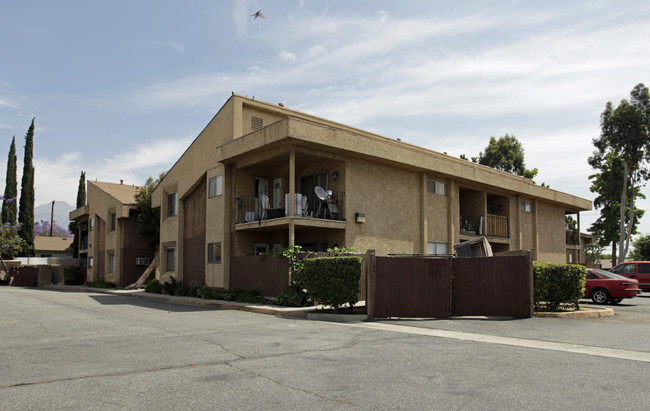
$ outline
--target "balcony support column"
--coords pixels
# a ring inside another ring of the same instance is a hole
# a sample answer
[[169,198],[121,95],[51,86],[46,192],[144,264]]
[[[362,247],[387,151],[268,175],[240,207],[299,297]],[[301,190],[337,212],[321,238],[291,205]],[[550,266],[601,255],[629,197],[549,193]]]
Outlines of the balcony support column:
[[290,151],[289,160],[289,234],[288,232],[289,245],[295,244],[295,224],[294,220],[295,214],[295,187],[296,183],[295,164],[295,157],[296,153],[294,147],[291,147]]

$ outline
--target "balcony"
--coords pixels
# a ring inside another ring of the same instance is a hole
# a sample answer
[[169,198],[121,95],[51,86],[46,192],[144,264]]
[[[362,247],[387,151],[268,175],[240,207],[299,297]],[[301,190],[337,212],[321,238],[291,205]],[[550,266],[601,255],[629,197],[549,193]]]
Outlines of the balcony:
[[[288,188],[284,187],[267,192],[237,197],[237,210],[234,223],[240,224],[285,218],[289,218],[289,197]],[[294,217],[321,220],[334,220],[345,221],[345,192],[329,190],[327,199],[322,200],[316,196],[315,191],[307,194],[295,193],[295,208]]]
[[461,216],[460,227],[461,234],[473,236],[482,235],[493,237],[509,238],[509,232],[508,217],[492,214],[488,214],[486,219],[483,215],[479,216]]

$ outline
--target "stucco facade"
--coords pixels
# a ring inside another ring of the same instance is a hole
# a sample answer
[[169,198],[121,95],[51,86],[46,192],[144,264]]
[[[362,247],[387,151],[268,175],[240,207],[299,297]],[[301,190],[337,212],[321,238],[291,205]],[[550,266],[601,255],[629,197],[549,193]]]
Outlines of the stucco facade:
[[[152,206],[161,208],[161,272],[181,280],[217,287],[229,288],[232,258],[296,244],[315,251],[335,246],[348,246],[362,252],[373,248],[379,255],[394,253],[442,254],[452,252],[454,243],[486,235],[495,253],[530,248],[538,260],[562,263],[566,260],[565,215],[592,209],[590,201],[533,184],[530,180],[436,152],[268,103],[233,95],[179,159],[153,193]],[[321,201],[316,194],[317,185],[327,191],[329,199]]]
[[78,222],[87,224],[87,230],[80,234],[80,244],[79,256],[80,264],[86,269],[86,281],[107,281],[123,287],[133,283],[140,277],[154,256],[154,250],[147,244],[146,240],[136,233],[137,223],[135,209],[135,195],[140,187],[132,185],[117,184],[93,181],[88,181],[86,190],[87,196],[87,205],[70,212],[70,219]]

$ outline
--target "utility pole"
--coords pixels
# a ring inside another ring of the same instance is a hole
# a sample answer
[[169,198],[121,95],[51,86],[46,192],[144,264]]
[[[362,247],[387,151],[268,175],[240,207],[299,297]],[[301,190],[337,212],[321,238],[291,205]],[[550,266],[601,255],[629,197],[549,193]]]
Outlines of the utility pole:
[[51,212],[50,231],[49,236],[52,237],[53,235],[53,228],[54,222],[53,218],[54,214],[54,208],[55,202],[53,199],[52,203]]

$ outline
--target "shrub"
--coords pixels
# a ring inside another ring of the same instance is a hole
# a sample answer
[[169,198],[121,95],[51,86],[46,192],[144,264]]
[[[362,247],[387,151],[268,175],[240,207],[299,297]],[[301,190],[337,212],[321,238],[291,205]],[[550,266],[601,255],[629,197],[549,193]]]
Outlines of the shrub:
[[541,308],[541,301],[546,303],[546,310],[551,311],[559,311],[561,304],[571,304],[577,309],[579,309],[579,301],[583,296],[586,278],[586,268],[580,265],[560,264],[534,262],[534,305],[536,310]]
[[172,276],[170,276],[170,280],[168,281],[164,281],[163,286],[163,291],[167,294],[171,295],[175,295],[175,289],[183,284],[179,282]]
[[315,300],[324,305],[334,307],[335,311],[338,312],[338,307],[346,303],[351,307],[358,301],[359,285],[361,274],[361,265],[362,259],[358,257],[328,257],[304,260],[304,268],[301,278],[307,291]]
[[75,285],[79,283],[80,278],[81,270],[79,266],[63,266],[63,271],[64,283],[67,285]]
[[274,300],[274,304],[282,306],[297,307],[301,307],[309,305],[312,303],[312,298],[300,284],[295,282],[283,290],[281,294]]
[[193,290],[189,287],[190,286],[180,284],[173,290],[173,295],[178,296],[194,296]]
[[88,283],[88,287],[99,288],[116,288],[115,284],[111,282],[103,281],[93,281]]
[[152,293],[162,293],[162,287],[160,284],[158,279],[151,279],[146,283],[145,288],[145,292]]

